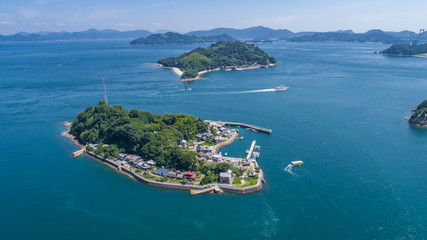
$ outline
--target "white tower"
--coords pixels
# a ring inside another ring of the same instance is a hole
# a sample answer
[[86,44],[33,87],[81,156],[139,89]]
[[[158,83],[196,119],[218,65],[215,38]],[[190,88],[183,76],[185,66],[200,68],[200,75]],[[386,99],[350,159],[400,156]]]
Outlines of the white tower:
[[107,95],[105,83],[105,81],[103,77],[103,81],[104,95],[104,100],[106,105],[109,105]]

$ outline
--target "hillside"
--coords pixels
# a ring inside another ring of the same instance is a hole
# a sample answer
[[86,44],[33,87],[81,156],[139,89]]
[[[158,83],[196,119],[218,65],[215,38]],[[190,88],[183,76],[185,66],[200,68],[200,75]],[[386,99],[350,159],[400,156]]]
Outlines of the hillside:
[[223,28],[217,28],[209,30],[205,30],[193,31],[186,34],[186,35],[205,36],[210,36],[217,35],[226,34],[234,38],[244,40],[272,40],[285,39],[294,36],[294,33],[286,29],[282,29],[276,30],[260,26],[256,27],[253,27],[245,29]]
[[214,36],[200,36],[184,35],[177,33],[172,32],[168,32],[163,34],[151,34],[150,36],[143,38],[139,38],[134,40],[129,43],[135,45],[157,45],[180,44],[184,44],[205,43],[211,43],[220,41],[224,41],[235,40],[235,39],[225,34]]
[[421,45],[416,45],[401,44],[397,44],[393,45],[389,48],[379,53],[389,55],[394,55],[411,56],[415,55],[426,54],[427,52],[427,44]]
[[409,120],[409,123],[412,124],[420,126],[427,126],[427,99],[420,104],[418,105],[414,111],[414,112]]
[[197,48],[187,53],[185,53],[178,57],[171,57],[159,60],[158,63],[165,67],[175,67],[181,69],[183,72],[182,78],[184,79],[197,77],[199,72],[207,70],[230,68],[244,66],[246,67],[255,65],[264,66],[277,63],[275,59],[259,48],[251,44],[244,43],[237,41],[229,41],[225,42],[220,42],[213,44],[209,47],[205,48]]
[[93,143],[100,143],[109,144],[110,146],[104,154],[110,156],[115,157],[121,151],[128,153],[134,153],[147,159],[152,159],[164,166],[168,165],[176,167],[180,169],[190,169],[195,167],[198,162],[195,157],[195,153],[178,148],[178,143],[183,139],[189,140],[195,138],[196,134],[207,132],[208,128],[202,119],[190,115],[180,114],[169,114],[159,115],[133,109],[129,111],[122,106],[118,106],[110,107],[102,101],[95,107],[88,107],[76,117],[71,126],[71,133],[78,138],[80,142],[84,144]]
[[377,42],[389,44],[392,43],[396,43],[400,40],[395,37],[380,30],[372,30],[365,33],[359,34],[352,33],[348,32],[334,32],[316,33],[312,35],[308,36],[302,36],[298,37],[290,38],[289,41],[296,42],[363,42]]
[[103,39],[132,39],[134,38],[147,36],[151,33],[145,30],[123,31],[119,31],[107,29],[105,30],[89,29],[89,30],[78,32],[50,32],[42,33],[44,32],[34,33],[29,33],[21,32],[17,34],[6,36],[0,35],[0,41],[42,41],[65,40],[70,40]]

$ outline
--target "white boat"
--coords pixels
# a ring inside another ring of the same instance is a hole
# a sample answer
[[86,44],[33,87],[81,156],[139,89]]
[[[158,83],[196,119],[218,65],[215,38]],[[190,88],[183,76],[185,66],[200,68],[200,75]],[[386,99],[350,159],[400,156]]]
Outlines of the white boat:
[[227,156],[228,154],[229,153],[225,153],[224,156]]
[[289,87],[286,87],[282,85],[278,86],[273,90],[278,91],[285,91],[289,89]]
[[303,161],[299,160],[300,161],[293,161],[291,162],[292,166],[299,166],[303,164]]

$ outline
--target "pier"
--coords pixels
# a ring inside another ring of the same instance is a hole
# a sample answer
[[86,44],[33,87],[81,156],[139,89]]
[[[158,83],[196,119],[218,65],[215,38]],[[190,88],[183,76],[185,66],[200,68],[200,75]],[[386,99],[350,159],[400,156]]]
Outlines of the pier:
[[223,122],[223,124],[228,126],[243,127],[255,130],[261,132],[271,134],[273,130],[265,128],[252,125],[243,123],[227,122]]

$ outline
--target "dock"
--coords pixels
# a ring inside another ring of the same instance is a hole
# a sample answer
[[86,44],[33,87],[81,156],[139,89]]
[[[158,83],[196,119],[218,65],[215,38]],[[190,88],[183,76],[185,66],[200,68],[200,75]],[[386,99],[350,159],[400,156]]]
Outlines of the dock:
[[85,154],[86,149],[84,148],[81,149],[77,151],[73,152],[73,157],[77,157],[83,154]]
[[223,122],[223,124],[228,126],[243,127],[255,130],[261,132],[271,134],[273,130],[265,128],[252,125],[243,123],[229,122]]
[[206,193],[223,193],[223,190],[217,186],[216,185],[205,189],[200,190],[194,189],[190,189],[190,194],[193,195],[201,194]]

